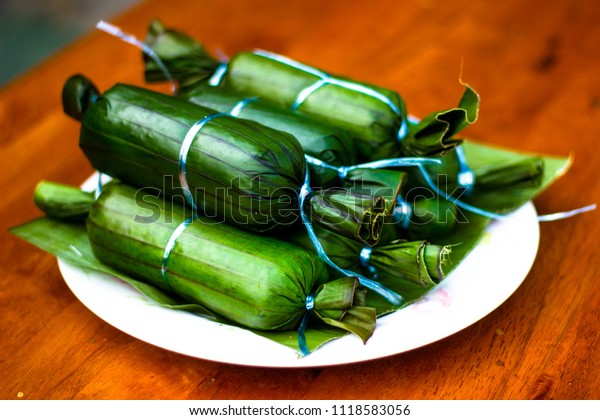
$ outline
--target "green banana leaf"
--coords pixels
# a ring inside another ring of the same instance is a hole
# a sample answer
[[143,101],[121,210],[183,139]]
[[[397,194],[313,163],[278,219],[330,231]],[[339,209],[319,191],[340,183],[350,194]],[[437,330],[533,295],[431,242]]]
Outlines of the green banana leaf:
[[455,147],[462,143],[462,139],[455,138],[455,134],[477,121],[480,101],[479,96],[470,86],[465,85],[465,90],[456,108],[431,113],[415,124],[409,124],[409,132],[407,138],[400,142],[401,147],[405,156],[440,156],[455,149]]
[[400,223],[401,231],[401,236],[411,240],[422,240],[433,241],[444,238],[451,233],[458,219],[458,211],[457,207],[452,201],[444,199],[440,197],[436,197],[432,199],[417,199],[410,202],[411,210],[406,223]]
[[[145,42],[161,60],[163,64],[171,73],[171,77],[179,83],[182,91],[195,85],[211,76],[219,66],[219,62],[212,58],[202,44],[181,32],[166,28],[159,20],[155,19],[151,24]],[[145,69],[145,79],[149,82],[159,82],[165,80],[165,75],[162,68],[149,56],[144,55]]]
[[572,158],[545,156],[540,156],[539,154],[522,152],[518,153],[508,149],[495,147],[491,148],[481,143],[470,141],[465,141],[463,148],[470,167],[475,173],[487,171],[491,167],[497,168],[503,166],[517,165],[517,167],[530,167],[532,163],[537,167],[543,166],[543,171],[541,175],[535,171],[529,172],[536,182],[525,182],[521,179],[517,179],[514,185],[504,185],[500,188],[495,188],[481,192],[476,192],[464,198],[465,202],[483,209],[500,213],[508,213],[516,209],[532,199],[545,189],[557,178],[565,174],[572,162]]
[[[311,94],[322,98],[307,98],[298,109],[303,113],[352,133],[362,162],[394,156],[440,156],[453,149],[463,141],[454,137],[458,132],[476,121],[479,107],[479,95],[467,85],[457,107],[431,113],[418,123],[408,125],[408,135],[399,143],[396,136],[401,120],[406,118],[403,101],[396,93],[379,87],[363,84],[366,88],[375,90],[397,106],[401,115],[393,112],[379,100],[343,87],[328,85]],[[253,96],[264,98],[279,106],[282,110],[289,111],[299,92],[317,80],[316,76],[267,56],[243,52],[235,55],[231,60],[224,78],[218,89],[212,88],[207,96],[206,80],[218,69],[219,63],[211,57],[201,44],[184,33],[164,26],[159,20],[154,20],[149,27],[146,42],[162,62],[163,68],[144,54],[146,81],[153,82],[165,80],[164,68],[170,73],[171,78],[180,84],[180,97],[210,107],[223,102],[217,98],[221,94],[227,97],[234,90],[244,97]],[[260,113],[244,116],[262,122]],[[345,82],[354,83],[349,80],[341,79]]]
[[345,178],[343,184],[344,187],[355,193],[361,193],[374,196],[381,196],[385,198],[387,204],[386,213],[391,217],[394,213],[397,200],[406,178],[406,173],[402,171],[386,169],[356,169],[349,172]]
[[533,157],[502,164],[497,164],[479,168],[475,175],[476,182],[474,186],[475,194],[481,194],[488,193],[505,188],[519,188],[531,186],[538,186],[542,180],[544,168],[544,161],[538,157]]

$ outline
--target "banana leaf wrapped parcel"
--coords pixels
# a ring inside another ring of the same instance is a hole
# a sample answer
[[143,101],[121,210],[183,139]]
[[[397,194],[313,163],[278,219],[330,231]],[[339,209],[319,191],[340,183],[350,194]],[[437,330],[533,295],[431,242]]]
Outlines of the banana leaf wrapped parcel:
[[[305,314],[309,312],[325,324],[351,332],[366,341],[375,329],[376,309],[365,306],[365,292],[354,277],[330,278],[326,265],[316,255],[288,242],[242,230],[225,223],[216,224],[194,214],[192,210],[116,181],[104,186],[98,198],[88,197],[87,233],[94,256],[101,262],[118,271],[181,297],[191,304],[200,305],[216,316],[217,320],[260,331],[284,331],[297,329]],[[62,216],[70,206],[81,215],[82,192],[78,190],[66,191],[64,186],[44,183],[36,190],[36,203],[46,202],[45,210],[58,208],[62,211],[47,213]]]
[[[254,232],[265,232],[299,223],[298,195],[305,182],[306,162],[302,148],[296,139],[287,133],[272,129],[253,121],[237,118],[167,95],[134,86],[118,84],[101,95],[89,80],[80,75],[67,79],[63,92],[63,102],[66,113],[81,121],[80,146],[94,168],[126,183],[140,187],[158,189],[170,196],[185,197],[188,202],[214,218]],[[378,242],[386,204],[384,198],[351,193],[345,190],[327,190],[319,189],[312,192],[304,210],[318,223],[371,244]]]
[[[451,254],[452,246],[433,244],[425,240],[407,241],[399,238],[371,248],[357,241],[342,236],[332,232],[316,228],[318,238],[326,253],[339,266],[360,273],[379,282],[386,287],[398,293],[404,297],[406,302],[410,302],[422,296],[444,278],[446,274],[446,265]],[[312,252],[312,244],[305,231],[299,229],[285,237],[291,242]]]
[[[388,89],[339,77],[333,77],[322,71],[274,54],[261,51],[239,53],[230,59],[226,66],[211,56],[201,44],[182,32],[166,27],[157,19],[151,23],[146,39],[146,43],[163,64],[159,66],[151,57],[144,55],[146,80],[150,82],[163,81],[169,77],[179,83],[184,96],[191,97],[186,91],[199,84],[208,82],[237,92],[248,97],[258,97],[271,102],[285,109],[291,109],[345,130],[351,133],[356,144],[360,161],[369,161],[398,156],[435,156],[453,149],[458,143],[442,133],[434,137],[430,132],[419,137],[409,133],[405,103],[398,93]],[[438,132],[441,126],[452,124],[441,119],[434,121]],[[474,96],[469,89],[465,97],[472,101]],[[461,113],[466,114],[466,110],[457,110],[451,118]]]
[[[492,218],[512,212],[531,199],[554,178],[558,159],[531,154],[516,155],[512,152],[500,148],[488,149],[484,146],[469,140],[461,146],[462,158],[456,153],[450,153],[440,157],[441,164],[418,168],[407,168],[408,175],[407,189],[425,186],[433,193],[454,203],[461,209]],[[466,187],[459,182],[461,172],[465,169],[465,164],[471,176],[471,181]]]
[[[347,171],[340,185],[352,192],[364,194],[368,196],[383,196],[388,204],[386,212],[385,224],[396,225],[396,233],[401,239],[422,240],[433,240],[444,237],[452,232],[456,221],[462,222],[466,220],[452,201],[437,197],[427,190],[426,196],[423,189],[419,188],[406,192],[407,172],[395,169],[376,169],[358,168]],[[387,242],[383,238],[388,235],[382,233],[379,244]],[[324,168],[323,174],[332,169]],[[398,239],[397,235],[392,240]]]
[[[405,184],[407,174],[404,171],[395,169],[372,169],[358,168],[347,172],[341,181],[341,185],[352,192],[375,196],[383,196],[388,204],[386,211],[387,215],[386,222],[388,222],[394,215],[401,192]],[[327,174],[327,168],[323,168],[323,172]]]

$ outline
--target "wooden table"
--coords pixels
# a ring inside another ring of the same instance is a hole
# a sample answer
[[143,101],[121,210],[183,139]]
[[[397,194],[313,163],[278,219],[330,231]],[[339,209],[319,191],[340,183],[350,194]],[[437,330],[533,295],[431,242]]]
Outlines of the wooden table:
[[[542,225],[539,255],[523,285],[500,307],[471,327],[419,350],[356,365],[305,369],[270,369],[232,366],[178,355],[130,337],[100,319],[79,302],[61,278],[56,259],[9,234],[7,229],[40,215],[32,202],[32,189],[41,178],[79,186],[93,171],[78,148],[78,124],[63,114],[60,102],[61,85],[71,73],[85,73],[104,90],[118,81],[143,85],[139,50],[90,28],[89,34],[0,91],[0,218],[1,222],[0,285],[0,399],[524,399],[600,399],[600,299],[598,250],[600,231],[597,212]],[[284,54],[328,70],[395,89],[406,99],[410,113],[418,116],[456,104],[462,89],[459,76],[482,95],[480,119],[466,134],[491,144],[556,155],[574,154],[575,160],[569,172],[534,202],[540,214],[580,207],[600,200],[600,154],[598,148],[600,125],[600,7],[595,0],[499,1],[476,2],[427,0],[366,2],[308,0],[299,2],[261,1],[148,1],[110,21],[143,39],[149,21],[156,17],[203,40],[209,50],[229,54],[258,47]]]

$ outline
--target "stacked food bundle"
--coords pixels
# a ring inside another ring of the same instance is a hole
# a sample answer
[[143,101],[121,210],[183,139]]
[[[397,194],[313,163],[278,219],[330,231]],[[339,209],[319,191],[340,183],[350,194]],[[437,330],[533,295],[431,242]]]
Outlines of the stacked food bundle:
[[[66,81],[63,93],[64,111],[81,122],[80,147],[95,169],[113,179],[92,193],[47,182],[40,183],[34,199],[47,216],[12,230],[16,234],[71,263],[121,277],[160,304],[191,311],[220,322],[237,325],[293,347],[305,355],[332,337],[351,332],[365,341],[373,334],[377,318],[417,300],[447,276],[476,244],[488,221],[518,208],[544,189],[563,169],[567,160],[502,151],[463,140],[456,135],[477,119],[479,96],[467,85],[457,107],[432,113],[419,121],[408,116],[402,97],[387,89],[332,76],[287,58],[262,51],[238,54],[225,64],[215,60],[195,40],[156,21],[151,24],[144,58],[147,82],[174,80],[179,88],[175,96],[121,83],[101,93],[89,79],[77,74]],[[283,339],[279,331],[290,331]]]

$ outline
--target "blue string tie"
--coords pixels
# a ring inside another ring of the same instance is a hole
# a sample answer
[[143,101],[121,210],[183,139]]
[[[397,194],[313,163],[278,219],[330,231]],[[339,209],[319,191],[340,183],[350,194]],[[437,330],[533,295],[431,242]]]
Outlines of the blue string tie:
[[441,160],[435,158],[413,157],[405,157],[385,159],[347,166],[337,166],[329,164],[313,156],[305,154],[306,161],[310,164],[336,171],[341,182],[345,181],[350,172],[357,169],[381,169],[390,168],[413,167],[419,167],[434,164],[441,164]]
[[[512,215],[508,214],[500,214],[482,209],[464,202],[452,196],[439,188],[432,179],[424,166],[418,166],[420,172],[429,188],[436,194],[445,199],[451,202],[459,208],[463,209],[472,213],[494,220],[506,220]],[[542,222],[559,220],[571,217],[582,213],[591,211],[596,209],[596,204],[592,204],[587,206],[572,210],[545,215],[537,216],[538,222]]]
[[302,357],[307,356],[310,352],[306,340],[305,333],[311,313],[314,307],[314,294],[310,293],[306,298],[305,303],[305,307],[306,311],[303,316],[297,332],[298,334],[298,345],[300,353]]
[[191,192],[187,178],[187,158],[192,144],[196,136],[203,127],[209,122],[218,117],[229,116],[229,114],[223,113],[215,113],[204,117],[192,125],[188,130],[180,147],[179,156],[179,180],[184,193],[185,198],[189,205],[193,208],[195,215],[187,219],[178,226],[174,231],[168,241],[164,252],[161,269],[162,277],[166,284],[170,287],[167,274],[167,266],[170,255],[176,244],[176,241],[197,216],[198,208],[192,193]]
[[236,103],[229,113],[231,116],[235,117],[239,117],[239,115],[244,108],[248,105],[258,100],[258,98],[256,97],[248,97],[250,98],[245,98]]
[[181,235],[191,223],[192,223],[196,216],[193,216],[188,218],[178,225],[176,229],[172,233],[165,247],[165,248],[162,260],[161,271],[162,278],[169,289],[171,289],[171,285],[168,278],[167,269],[170,256],[175,246],[177,241]]
[[[395,167],[421,167],[425,165],[437,164],[441,164],[441,160],[433,158],[413,157],[407,157],[386,159],[375,161],[349,166],[344,166],[336,167],[310,155],[305,155],[306,161],[313,165],[337,171],[340,182],[344,182],[350,172],[356,169],[381,169]],[[409,225],[412,212],[411,206],[399,196],[397,199],[397,203],[394,209],[393,222],[400,223],[402,228],[407,229]]]
[[209,122],[216,118],[230,116],[228,113],[215,113],[204,117],[191,126],[185,136],[180,148],[179,157],[179,180],[186,200],[196,212],[198,209],[192,193],[191,193],[187,178],[187,157],[192,144],[199,131]]
[[[297,96],[291,107],[292,111],[296,111],[309,96],[324,85],[329,84],[338,86],[370,96],[384,103],[397,115],[401,118],[401,124],[397,133],[397,139],[401,140],[408,134],[408,124],[406,118],[396,104],[387,97],[379,92],[373,89],[360,84],[335,78],[324,72],[296,61],[284,56],[261,50],[255,50],[254,54],[273,60],[297,69],[306,72],[319,78],[320,79],[300,91]],[[228,69],[228,62],[221,62],[207,83],[212,86],[216,86],[220,85]]]
[[300,190],[299,195],[299,210],[302,221],[307,231],[309,237],[318,256],[328,265],[345,276],[357,277],[360,284],[385,298],[389,302],[394,305],[400,305],[404,299],[401,295],[387,288],[381,284],[362,275],[340,267],[335,264],[329,257],[318,239],[311,222],[308,216],[304,210],[304,205],[306,201],[312,194],[309,181],[309,171],[307,170],[305,176],[305,181]]
[[364,268],[369,272],[370,276],[373,280],[378,280],[378,273],[376,268],[371,264],[370,259],[371,258],[373,249],[367,246],[362,248],[359,255],[360,259],[360,265]]
[[455,149],[455,153],[457,158],[459,169],[457,176],[457,182],[458,186],[464,190],[464,194],[469,195],[472,193],[475,183],[475,174],[469,166],[462,145],[458,145]]
[[398,141],[404,139],[408,133],[408,124],[406,116],[400,110],[396,104],[391,99],[374,89],[368,87],[361,84],[333,77],[327,73],[284,56],[263,50],[257,49],[254,54],[273,60],[310,74],[320,79],[300,91],[291,107],[293,111],[297,110],[309,96],[323,86],[329,84],[334,85],[370,96],[380,101],[386,105],[399,117],[401,123],[396,135]]
[[399,224],[402,229],[406,230],[410,227],[410,223],[412,215],[412,207],[400,196],[397,197],[396,205],[394,209],[393,218],[394,223]]
[[221,83],[228,69],[228,63],[224,61],[220,63],[220,64],[217,68],[213,74],[208,80],[208,85],[213,86],[219,86]]

